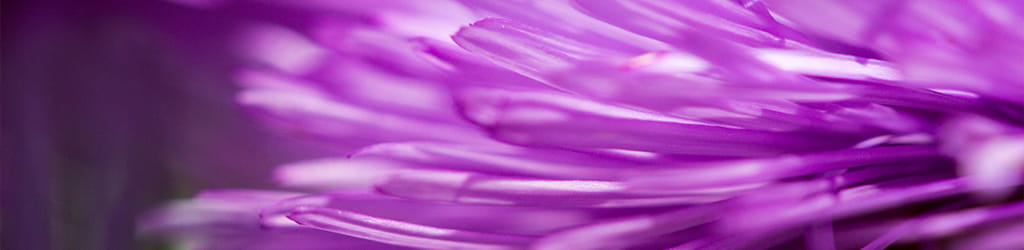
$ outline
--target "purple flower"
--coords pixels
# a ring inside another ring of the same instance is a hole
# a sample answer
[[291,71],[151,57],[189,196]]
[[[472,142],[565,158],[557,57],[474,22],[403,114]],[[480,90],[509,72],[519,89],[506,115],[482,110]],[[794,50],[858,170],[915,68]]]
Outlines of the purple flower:
[[413,247],[431,249],[610,249],[633,248],[711,249],[879,249],[891,246],[966,249],[1016,249],[1024,247],[1024,201],[1024,28],[1024,4],[1008,1],[841,1],[837,0],[705,1],[638,0],[634,1],[386,1],[363,3],[341,1],[225,3],[219,8],[286,9],[292,14],[267,18],[241,32],[240,46],[252,62],[236,74],[244,89],[237,98],[255,117],[289,135],[318,142],[349,155],[282,165],[273,176],[286,191],[212,190],[160,210],[143,223],[148,230],[176,235],[198,249],[333,249]]

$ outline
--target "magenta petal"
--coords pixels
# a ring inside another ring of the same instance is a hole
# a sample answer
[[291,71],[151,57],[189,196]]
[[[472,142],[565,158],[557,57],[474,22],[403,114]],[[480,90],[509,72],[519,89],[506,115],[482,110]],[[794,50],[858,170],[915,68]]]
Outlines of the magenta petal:
[[820,140],[808,134],[787,133],[739,129],[717,126],[599,103],[566,95],[535,92],[487,91],[474,91],[463,95],[460,105],[464,115],[472,121],[484,127],[497,139],[516,144],[533,146],[587,149],[622,149],[663,153],[696,155],[747,156],[765,155],[789,151],[802,151],[825,148],[840,147],[848,142],[849,138],[838,137],[831,140]]
[[527,26],[512,20],[491,18],[477,22],[461,30],[453,36],[453,40],[466,50],[481,55],[497,64],[529,77],[540,79],[543,73],[570,68],[575,63],[582,60],[590,60],[600,58],[604,60],[614,60],[627,57],[630,53],[609,48],[597,47],[552,34],[534,27]]
[[[641,53],[645,51],[664,49],[668,47],[647,37],[634,34],[623,30],[574,10],[570,1],[527,1],[515,0],[511,1],[501,0],[471,0],[462,2],[473,9],[507,19],[519,21],[527,25],[540,28],[549,32],[578,41],[632,53]],[[551,22],[551,20],[563,20],[560,22]]]
[[532,246],[537,249],[565,249],[569,248],[584,249],[619,248],[636,247],[636,245],[642,245],[656,237],[698,226],[716,220],[717,216],[713,212],[714,206],[705,207],[685,208],[657,214],[638,216],[593,223],[582,227],[573,228],[555,233],[539,240]]
[[510,235],[499,235],[432,227],[374,217],[347,211],[324,208],[308,208],[300,207],[288,215],[289,219],[293,220],[301,225],[336,233],[388,243],[399,245],[432,249],[514,249],[531,241],[531,237]]
[[898,240],[903,241],[919,240],[937,238],[961,232],[967,229],[983,227],[984,225],[997,224],[1001,221],[1011,223],[1024,220],[1024,202],[993,207],[987,207],[930,215],[919,218],[907,220],[892,228],[882,236],[868,244],[864,249],[882,249]]
[[937,156],[936,149],[926,146],[896,146],[890,147],[845,150],[753,160],[743,160],[692,166],[681,166],[677,168],[653,170],[635,176],[629,180],[635,186],[647,188],[676,188],[699,187],[722,185],[733,185],[743,183],[765,181],[825,172],[869,165],[889,163],[910,162],[929,159]]
[[253,108],[261,115],[296,132],[302,132],[329,138],[337,138],[356,139],[353,144],[357,143],[361,140],[372,142],[399,140],[413,138],[431,138],[429,135],[408,132],[413,128],[434,131],[435,135],[450,139],[480,142],[487,140],[478,136],[471,130],[456,124],[437,122],[391,114],[378,113],[373,110],[333,100],[320,94],[307,93],[303,91],[285,91],[274,89],[257,88],[247,90],[239,95],[239,102]]
[[766,46],[779,46],[783,44],[783,39],[761,29],[766,27],[765,20],[759,18],[753,13],[732,2],[726,1],[696,1],[685,3],[659,0],[641,1],[601,1],[582,0],[573,2],[579,7],[597,18],[628,30],[672,44],[685,40],[687,35],[681,31],[698,30],[753,45]]
[[[743,213],[723,221],[723,227],[727,230],[758,230],[766,228],[782,228],[802,223],[806,223],[825,219],[830,220],[864,214],[870,212],[902,205],[944,198],[966,193],[970,190],[965,187],[963,180],[957,179],[947,180],[927,180],[931,182],[900,186],[888,186],[884,183],[877,185],[867,185],[857,188],[849,188],[837,194],[822,193],[818,194],[794,194],[788,198],[779,197],[779,200],[766,201],[760,201],[760,205],[753,203],[744,204],[742,199],[734,208],[738,210],[749,209],[749,206],[760,206],[759,212]],[[900,182],[889,182],[894,184]]]
[[379,192],[394,196],[422,200],[475,204],[531,206],[582,207],[626,207],[657,206],[714,202],[729,198],[730,194],[680,194],[652,192],[629,192],[622,183],[609,181],[564,180],[550,179],[512,178],[462,172],[434,170],[401,171],[376,185]]
[[614,159],[597,157],[585,154],[553,150],[543,150],[526,148],[474,146],[470,147],[454,144],[426,143],[389,143],[376,145],[362,149],[352,155],[357,159],[366,158],[400,161],[404,165],[431,168],[446,168],[509,175],[522,175],[540,177],[578,179],[614,179],[629,165],[640,166],[641,164],[622,161]]

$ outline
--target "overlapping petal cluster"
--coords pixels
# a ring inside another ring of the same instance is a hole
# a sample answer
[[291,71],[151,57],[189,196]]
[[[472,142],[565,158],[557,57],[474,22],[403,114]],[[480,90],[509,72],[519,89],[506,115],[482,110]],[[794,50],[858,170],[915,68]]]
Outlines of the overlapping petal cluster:
[[961,249],[1010,249],[1024,247],[1024,201],[1024,28],[1024,4],[1014,1],[842,0],[690,1],[650,0],[511,1],[507,0],[423,1],[271,1],[233,5],[287,9],[305,14],[285,20],[271,19],[246,30],[242,46],[253,63],[236,74],[244,88],[237,100],[259,118],[287,135],[318,141],[348,155],[280,166],[275,177],[286,191],[213,190],[160,211],[144,223],[152,230],[178,233],[201,249],[338,249],[410,247],[432,249],[609,249],[634,248],[715,249],[879,249],[894,245],[915,247],[936,246]]

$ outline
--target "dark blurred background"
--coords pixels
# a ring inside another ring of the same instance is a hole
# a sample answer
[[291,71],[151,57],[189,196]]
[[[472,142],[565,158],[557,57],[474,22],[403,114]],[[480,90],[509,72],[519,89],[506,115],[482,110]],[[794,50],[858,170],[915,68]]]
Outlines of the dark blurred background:
[[2,84],[2,171],[0,177],[2,196],[2,249],[164,249],[170,246],[165,242],[137,237],[135,233],[136,219],[147,211],[172,199],[188,197],[200,189],[221,187],[257,188],[269,185],[268,171],[277,164],[313,154],[307,145],[276,137],[254,122],[234,103],[235,85],[231,83],[230,70],[236,63],[232,54],[230,30],[240,19],[230,15],[228,11],[188,7],[165,1],[78,1],[68,0],[20,1],[4,0],[2,8]]

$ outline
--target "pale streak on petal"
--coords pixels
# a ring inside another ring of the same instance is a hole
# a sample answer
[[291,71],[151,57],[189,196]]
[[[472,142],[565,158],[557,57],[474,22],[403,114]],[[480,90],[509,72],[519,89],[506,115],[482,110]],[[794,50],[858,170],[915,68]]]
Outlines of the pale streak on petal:
[[282,71],[294,74],[300,74],[307,73],[324,60],[328,55],[326,50],[296,32],[283,27],[268,25],[264,25],[251,28],[249,32],[242,37],[246,42],[243,49],[245,53],[257,61],[274,67]]
[[328,158],[287,164],[279,167],[273,173],[275,180],[283,186],[319,190],[344,189],[369,189],[373,183],[384,178],[398,168],[395,164],[381,161],[365,160],[357,160],[341,158]]
[[809,75],[826,77],[843,78],[859,80],[876,80],[899,81],[903,79],[893,64],[882,61],[871,59],[859,59],[853,56],[837,54],[816,53],[804,51],[771,49],[754,50],[755,57],[782,70]]

